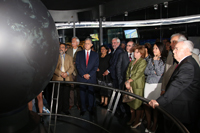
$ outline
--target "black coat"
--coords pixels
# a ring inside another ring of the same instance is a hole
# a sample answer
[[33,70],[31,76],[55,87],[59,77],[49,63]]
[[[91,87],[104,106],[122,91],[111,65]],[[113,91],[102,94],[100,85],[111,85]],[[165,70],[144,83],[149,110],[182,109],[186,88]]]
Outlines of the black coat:
[[117,80],[116,71],[116,66],[118,59],[119,54],[123,52],[123,49],[119,46],[115,51],[114,53],[111,53],[111,58],[109,64],[110,62],[110,67],[107,69],[110,71],[111,77],[112,79]]
[[120,89],[122,89],[124,83],[126,78],[126,73],[129,63],[130,63],[128,55],[128,52],[122,52],[124,53],[120,53],[118,59],[116,67],[116,71],[119,84]]
[[194,123],[198,120],[200,112],[200,105],[199,107],[200,101],[200,69],[198,65],[195,60],[191,57],[193,56],[189,56],[182,60],[181,62],[178,66],[174,71],[166,87],[166,91],[165,94],[158,98],[157,101],[159,105],[163,107],[182,122],[187,124]]

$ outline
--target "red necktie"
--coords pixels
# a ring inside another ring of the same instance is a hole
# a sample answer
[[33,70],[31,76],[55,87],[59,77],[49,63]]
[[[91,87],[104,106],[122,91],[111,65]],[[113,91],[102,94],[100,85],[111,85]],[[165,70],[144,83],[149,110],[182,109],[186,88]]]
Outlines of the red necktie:
[[179,64],[177,64],[175,68],[176,69],[177,68]]
[[131,63],[132,60],[131,53],[129,56],[129,60]]
[[89,54],[87,50],[86,62],[86,66],[87,68],[89,58]]

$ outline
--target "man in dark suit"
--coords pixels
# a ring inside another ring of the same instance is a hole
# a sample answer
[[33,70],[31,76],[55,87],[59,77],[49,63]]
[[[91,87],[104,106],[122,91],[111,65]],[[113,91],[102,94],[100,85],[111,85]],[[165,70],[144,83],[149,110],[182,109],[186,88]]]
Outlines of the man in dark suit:
[[[133,41],[129,41],[127,44],[126,49],[126,51],[122,53],[119,54],[118,60],[116,66],[116,71],[118,82],[119,88],[121,91],[124,87],[124,85],[126,77],[126,71],[130,62],[134,59],[134,53],[133,51],[134,43]],[[130,106],[129,106],[125,103],[124,105],[121,100],[121,98],[118,105],[120,109],[120,112],[126,113],[127,115],[131,115],[130,112]]]
[[117,76],[116,71],[116,65],[118,60],[119,54],[123,52],[123,50],[120,46],[120,40],[117,38],[113,38],[112,41],[112,46],[114,50],[112,53],[110,61],[110,68],[109,66],[108,70],[105,71],[103,75],[104,75],[104,76],[109,74],[110,73],[111,73],[111,77],[113,81],[113,87],[115,88],[119,88]]
[[116,69],[117,77],[118,81],[119,89],[123,89],[123,86],[125,81],[126,75],[126,71],[130,62],[134,59],[134,53],[133,51],[134,43],[133,41],[129,41],[127,44],[126,51],[122,53],[119,54],[118,60],[116,65]]
[[200,116],[200,112],[199,114],[200,108],[199,104],[200,102],[200,70],[199,66],[195,60],[192,56],[193,44],[191,41],[181,41],[175,45],[175,49],[173,50],[174,56],[174,57],[178,62],[178,64],[175,69],[167,85],[165,94],[161,96],[156,100],[151,100],[148,104],[154,108],[157,106],[161,106],[165,108],[166,110],[177,118],[187,127],[189,131],[193,133],[198,128],[197,123]]
[[[76,66],[78,74],[77,77],[77,81],[80,82],[91,83],[95,84],[96,82],[96,72],[99,65],[99,58],[97,53],[90,50],[93,45],[91,39],[87,38],[85,41],[84,48],[85,46],[85,50],[81,51],[78,52],[76,58]],[[80,91],[81,107],[81,111],[80,115],[82,116],[85,114],[86,110],[86,91],[88,91],[88,95],[87,95],[89,107],[88,105],[88,111],[91,113],[89,114],[93,114],[93,110],[94,100],[94,91],[92,86],[80,85]]]

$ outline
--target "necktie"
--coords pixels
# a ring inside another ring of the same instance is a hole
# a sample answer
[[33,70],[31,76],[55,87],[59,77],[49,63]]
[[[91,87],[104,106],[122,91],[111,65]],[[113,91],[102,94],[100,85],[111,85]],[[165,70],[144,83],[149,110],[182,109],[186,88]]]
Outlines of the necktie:
[[64,57],[65,56],[61,55],[61,59],[62,63],[61,70],[63,72],[65,72],[64,65]]
[[132,61],[131,52],[129,56],[129,61],[131,62]]
[[177,64],[175,68],[176,69],[177,68],[179,64]]
[[86,62],[86,66],[87,68],[89,58],[89,54],[87,50]]

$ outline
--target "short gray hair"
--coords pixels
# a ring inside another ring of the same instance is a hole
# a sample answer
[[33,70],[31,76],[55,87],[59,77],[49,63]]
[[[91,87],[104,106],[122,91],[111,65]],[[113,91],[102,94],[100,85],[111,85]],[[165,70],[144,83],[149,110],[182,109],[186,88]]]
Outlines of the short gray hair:
[[80,41],[78,37],[72,37],[73,40],[75,38],[78,43],[79,46]]
[[193,42],[189,40],[185,40],[187,41],[180,41],[184,43],[184,46],[182,47],[188,48],[190,51],[192,53],[194,46]]
[[92,45],[92,40],[90,38],[86,38],[85,41],[89,40],[89,42],[90,40]]
[[171,38],[175,36],[176,36],[180,37],[178,38],[178,42],[185,41],[188,39],[182,34],[180,33],[176,33],[172,35]]
[[114,37],[112,40],[116,39],[118,43],[120,43],[120,39],[118,37]]

